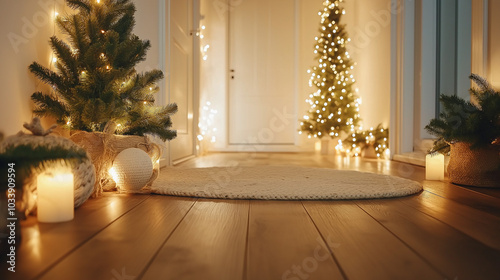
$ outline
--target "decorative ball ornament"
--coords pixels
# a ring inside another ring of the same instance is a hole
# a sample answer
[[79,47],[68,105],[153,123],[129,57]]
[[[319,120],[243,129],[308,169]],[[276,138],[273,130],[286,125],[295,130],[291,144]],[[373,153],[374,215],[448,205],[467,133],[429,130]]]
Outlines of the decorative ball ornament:
[[138,148],[128,148],[119,153],[116,157],[110,172],[118,187],[121,191],[133,193],[136,192],[140,192],[141,189],[146,186],[153,173],[153,164],[149,155],[144,151]]

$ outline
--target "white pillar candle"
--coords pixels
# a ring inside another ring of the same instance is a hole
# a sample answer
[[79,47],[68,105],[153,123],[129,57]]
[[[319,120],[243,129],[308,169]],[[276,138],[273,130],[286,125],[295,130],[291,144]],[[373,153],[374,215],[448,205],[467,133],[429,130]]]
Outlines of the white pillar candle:
[[433,155],[426,155],[426,180],[444,180],[444,155],[440,154],[437,154]]
[[39,222],[62,222],[72,220],[74,217],[74,185],[73,174],[67,171],[63,172],[55,170],[56,171],[47,171],[38,175],[37,180],[38,199],[37,214]]

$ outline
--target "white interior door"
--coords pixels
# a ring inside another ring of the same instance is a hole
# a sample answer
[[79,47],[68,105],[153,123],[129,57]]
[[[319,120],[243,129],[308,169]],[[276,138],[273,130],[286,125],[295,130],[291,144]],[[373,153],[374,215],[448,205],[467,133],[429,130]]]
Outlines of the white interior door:
[[172,117],[173,129],[177,129],[177,138],[170,142],[170,156],[173,163],[194,155],[193,108],[193,38],[192,33],[193,17],[193,0],[170,0],[169,24],[170,30],[170,40],[169,69],[170,67],[169,86],[170,102],[175,102],[178,106],[178,112]]
[[295,144],[296,128],[296,120],[280,120],[283,112],[290,114],[295,112],[296,89],[296,50],[297,46],[296,37],[296,31],[295,0],[252,0],[241,2],[230,9],[229,22],[229,119],[229,145],[247,144],[258,145],[291,145]]

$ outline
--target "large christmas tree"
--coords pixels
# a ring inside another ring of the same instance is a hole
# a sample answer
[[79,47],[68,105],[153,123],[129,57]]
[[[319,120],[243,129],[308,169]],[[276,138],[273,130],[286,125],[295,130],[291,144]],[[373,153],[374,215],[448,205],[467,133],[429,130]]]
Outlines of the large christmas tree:
[[54,36],[50,38],[50,44],[55,56],[53,61],[56,71],[35,62],[28,68],[41,80],[52,87],[53,91],[49,93],[36,92],[31,96],[36,106],[34,111],[37,116],[52,116],[62,125],[72,130],[95,131],[102,131],[106,128],[119,134],[135,135],[154,134],[165,140],[173,139],[176,135],[176,131],[170,129],[172,124],[170,116],[178,110],[176,104],[170,104],[164,107],[154,106],[154,95],[158,90],[157,82],[164,77],[160,70],[153,70],[142,73],[136,73],[135,66],[144,59],[151,43],[147,40],[141,40],[133,34],[135,6],[130,0],[66,0],[67,6],[76,10],[76,14],[57,18],[57,25],[69,37],[69,44]]
[[314,51],[318,65],[307,71],[311,74],[309,85],[316,88],[315,92],[311,93],[306,101],[311,107],[301,121],[300,133],[307,133],[309,137],[318,137],[329,136],[333,138],[338,137],[342,131],[352,133],[360,121],[359,114],[359,100],[353,89],[355,81],[352,71],[354,67],[346,48],[349,39],[344,25],[340,24],[341,17],[346,11],[339,5],[344,1],[340,0],[333,1],[327,0],[323,3],[324,8],[318,13],[321,19],[320,35],[315,38],[317,42]]

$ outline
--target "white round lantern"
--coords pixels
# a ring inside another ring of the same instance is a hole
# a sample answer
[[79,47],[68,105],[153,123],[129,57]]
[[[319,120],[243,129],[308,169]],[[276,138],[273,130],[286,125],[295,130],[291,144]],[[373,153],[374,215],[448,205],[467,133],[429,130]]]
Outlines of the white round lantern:
[[110,172],[119,189],[126,192],[138,192],[147,184],[153,173],[153,164],[149,155],[144,151],[138,148],[128,148],[119,153],[116,157],[113,163],[113,166]]

